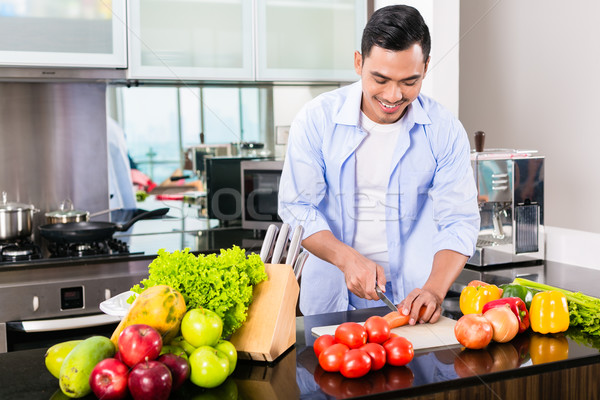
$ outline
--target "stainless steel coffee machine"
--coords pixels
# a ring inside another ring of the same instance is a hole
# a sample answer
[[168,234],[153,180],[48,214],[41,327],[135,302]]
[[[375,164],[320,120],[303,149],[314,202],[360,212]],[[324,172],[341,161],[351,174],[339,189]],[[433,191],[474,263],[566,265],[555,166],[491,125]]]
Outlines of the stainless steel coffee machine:
[[469,265],[482,266],[544,259],[544,157],[537,154],[537,151],[504,149],[490,149],[484,150],[483,146],[485,133],[478,131],[475,135],[476,150],[471,154],[471,160],[477,186],[481,224],[475,253],[468,261]]

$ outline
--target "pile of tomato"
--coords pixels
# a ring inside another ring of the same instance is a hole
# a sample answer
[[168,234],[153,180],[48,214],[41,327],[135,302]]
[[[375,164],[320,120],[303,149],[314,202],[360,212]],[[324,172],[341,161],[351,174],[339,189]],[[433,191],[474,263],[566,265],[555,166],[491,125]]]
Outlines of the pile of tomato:
[[414,357],[414,351],[412,343],[408,340],[391,332],[390,324],[385,318],[378,316],[371,316],[363,325],[353,322],[346,322],[337,327],[334,335],[323,335],[316,339],[314,346],[314,351],[322,369],[328,372],[340,372],[345,378],[358,378],[364,376],[370,371],[378,371],[387,364],[394,366],[403,366],[409,363]]

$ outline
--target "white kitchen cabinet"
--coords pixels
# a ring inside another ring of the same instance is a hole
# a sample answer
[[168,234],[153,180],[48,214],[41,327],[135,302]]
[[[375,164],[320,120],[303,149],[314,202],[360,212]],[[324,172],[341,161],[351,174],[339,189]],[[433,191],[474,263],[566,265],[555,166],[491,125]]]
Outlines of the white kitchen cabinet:
[[358,79],[353,66],[354,51],[359,50],[362,33],[366,20],[366,2],[362,0],[257,0],[257,80],[314,81],[354,81]]
[[129,0],[129,79],[184,80],[297,81],[353,81],[357,79],[353,67],[353,54],[360,46],[360,39],[366,19],[366,3],[361,0]]
[[126,40],[126,0],[92,0],[88,1],[74,0],[1,0],[0,5],[0,66],[25,67],[82,67],[127,68]]
[[254,79],[253,44],[253,1],[249,0],[130,0],[129,34],[130,54],[129,78],[136,79],[196,80],[250,80]]

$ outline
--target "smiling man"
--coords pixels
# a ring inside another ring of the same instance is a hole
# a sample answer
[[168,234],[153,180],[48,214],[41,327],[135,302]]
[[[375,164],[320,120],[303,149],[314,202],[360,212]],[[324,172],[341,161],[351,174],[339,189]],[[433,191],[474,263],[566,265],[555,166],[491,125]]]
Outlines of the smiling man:
[[306,315],[383,305],[375,291],[376,284],[410,317],[410,323],[436,321],[440,318],[442,300],[474,250],[479,228],[479,215],[467,136],[460,122],[439,104],[419,93],[429,65],[430,37],[428,28],[417,10],[408,6],[399,5],[381,8],[373,14],[363,32],[361,51],[354,55],[355,68],[361,79],[356,83],[318,96],[301,110],[291,126],[287,153],[279,190],[279,212],[283,220],[293,226],[300,224],[306,228],[302,244],[311,254],[303,270],[299,308]]

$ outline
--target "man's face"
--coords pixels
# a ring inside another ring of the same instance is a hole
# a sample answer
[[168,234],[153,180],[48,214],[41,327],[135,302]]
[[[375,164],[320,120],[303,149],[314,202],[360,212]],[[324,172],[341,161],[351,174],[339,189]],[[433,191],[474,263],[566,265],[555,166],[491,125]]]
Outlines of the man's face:
[[415,44],[407,50],[399,51],[387,50],[377,46],[373,46],[369,55],[364,60],[360,52],[355,52],[354,64],[356,72],[362,77],[362,97],[361,110],[372,120],[381,124],[389,124],[398,121],[403,115],[408,105],[418,97],[427,69],[429,59],[425,62],[420,45]]

